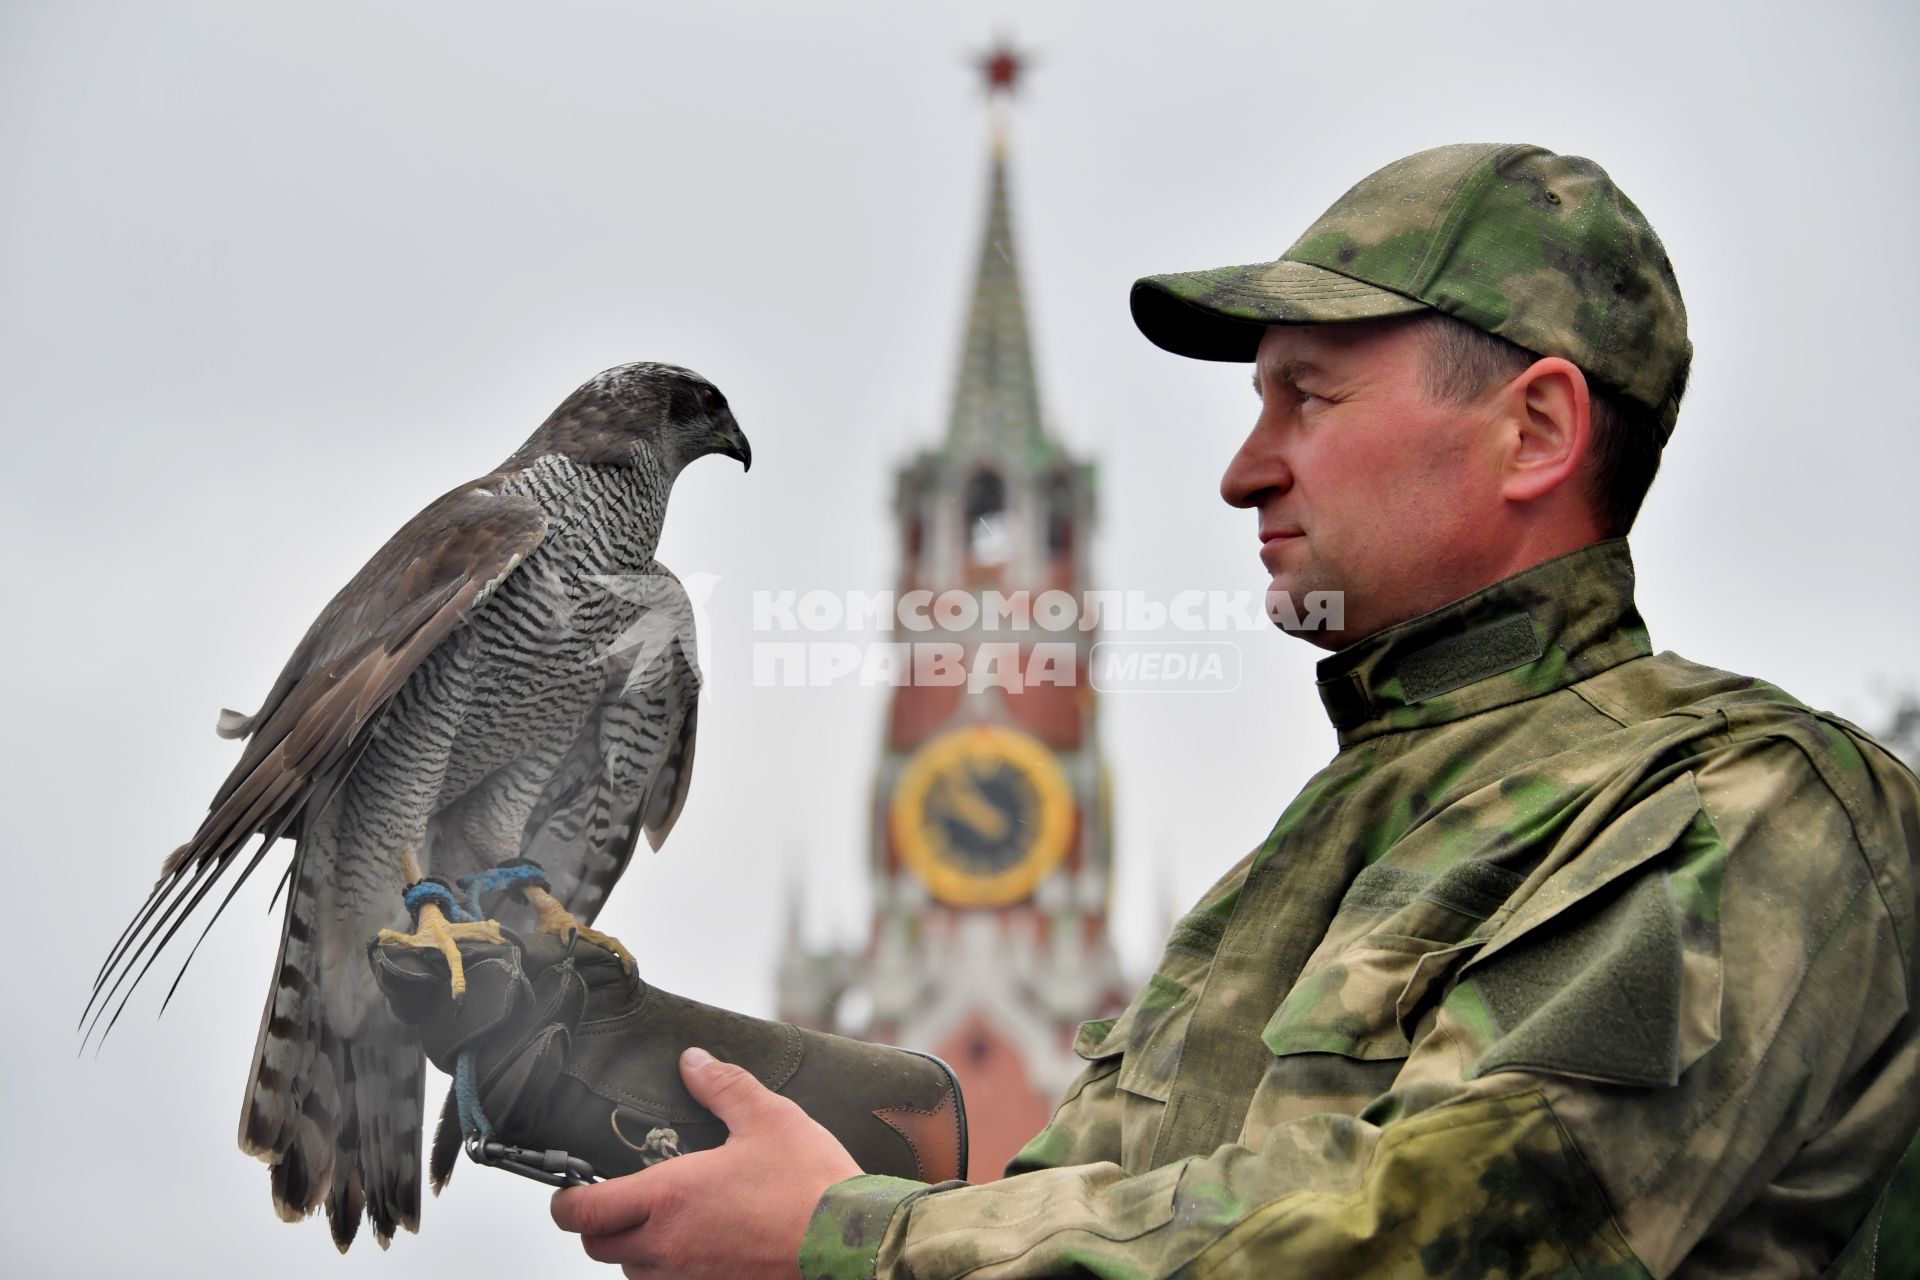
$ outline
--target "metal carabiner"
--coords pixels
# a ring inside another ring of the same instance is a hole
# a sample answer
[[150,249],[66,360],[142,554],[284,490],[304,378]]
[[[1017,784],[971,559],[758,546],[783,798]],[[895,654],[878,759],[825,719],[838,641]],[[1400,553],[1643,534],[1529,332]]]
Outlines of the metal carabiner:
[[553,1187],[587,1185],[601,1180],[590,1163],[561,1150],[539,1150],[514,1146],[495,1141],[483,1140],[477,1134],[466,1137],[463,1145],[470,1158],[481,1165],[498,1168]]

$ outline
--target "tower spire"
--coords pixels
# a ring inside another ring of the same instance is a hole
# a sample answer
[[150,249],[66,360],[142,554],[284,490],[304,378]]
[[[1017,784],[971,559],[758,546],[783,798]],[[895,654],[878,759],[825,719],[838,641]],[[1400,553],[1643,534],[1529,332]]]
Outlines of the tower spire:
[[1008,195],[1004,105],[1014,92],[1025,60],[1003,39],[977,63],[986,82],[992,125],[988,208],[948,429],[948,446],[957,452],[1027,454],[1040,451],[1045,443],[1022,290],[1015,256]]
[[[1076,600],[1090,579],[1097,475],[1094,466],[1043,432],[1011,226],[1005,135],[994,121],[986,214],[947,431],[937,446],[916,451],[894,474],[899,561],[892,581],[902,594],[978,594],[981,626],[954,634],[940,680],[921,673],[894,686],[873,778],[867,863],[873,880],[869,925],[862,945],[823,965],[804,952],[781,968],[781,1016],[795,1021],[823,1010],[838,1033],[932,1051],[951,1063],[971,1103],[970,1141],[976,1172],[999,1170],[1048,1121],[1054,1099],[1085,1065],[1069,1050],[1080,1019],[1124,1008],[1128,993],[1108,929],[1108,888],[1112,879],[1111,790],[1097,730],[1098,691],[1089,683],[1098,619],[1058,634],[1018,619],[987,621],[988,593],[1037,591]],[[1022,61],[1003,44],[976,61],[990,111],[1008,107]],[[1018,679],[987,681],[1011,649],[1018,653]],[[890,634],[904,643],[913,626],[901,619]]]

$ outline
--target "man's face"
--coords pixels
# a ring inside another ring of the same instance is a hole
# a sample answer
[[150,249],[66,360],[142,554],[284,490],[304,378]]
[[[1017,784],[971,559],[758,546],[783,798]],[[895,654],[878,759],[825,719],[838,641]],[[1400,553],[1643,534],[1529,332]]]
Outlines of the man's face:
[[1295,612],[1308,614],[1307,591],[1344,592],[1343,630],[1301,632],[1311,642],[1333,649],[1458,598],[1488,582],[1485,548],[1500,506],[1497,437],[1484,407],[1434,404],[1423,389],[1427,339],[1420,327],[1398,319],[1337,325],[1269,326],[1259,349],[1253,376],[1261,407],[1251,433],[1228,465],[1220,489],[1228,504],[1257,511],[1261,561],[1271,575],[1270,591],[1288,592]]

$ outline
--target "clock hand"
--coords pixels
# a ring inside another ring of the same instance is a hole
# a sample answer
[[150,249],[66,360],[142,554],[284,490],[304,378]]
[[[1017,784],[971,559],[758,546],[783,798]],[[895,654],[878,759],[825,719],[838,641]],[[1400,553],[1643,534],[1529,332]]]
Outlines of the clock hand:
[[985,839],[996,841],[1004,839],[1008,832],[1009,817],[988,800],[972,782],[960,783],[950,775],[941,780],[939,788],[942,808]]

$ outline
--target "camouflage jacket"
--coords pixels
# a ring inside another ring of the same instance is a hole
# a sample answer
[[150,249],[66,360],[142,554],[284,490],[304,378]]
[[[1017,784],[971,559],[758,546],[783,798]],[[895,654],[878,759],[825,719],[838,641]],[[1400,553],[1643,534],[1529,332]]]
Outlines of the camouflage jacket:
[[807,1277],[1219,1276],[1818,1276],[1856,1230],[1920,1120],[1920,1017],[1912,1013],[1920,781],[1860,731],[1761,682],[1653,652],[1633,602],[1627,545],[1613,540],[1561,557],[1347,648],[1320,664],[1320,689],[1341,749],[1288,807],[1268,838],[1177,924],[1153,978],[1119,1017],[1084,1025],[1074,1049],[1088,1064],[1051,1121],[994,1184],[925,1184],[865,1176],[830,1187],[817,1208],[799,1261]]

